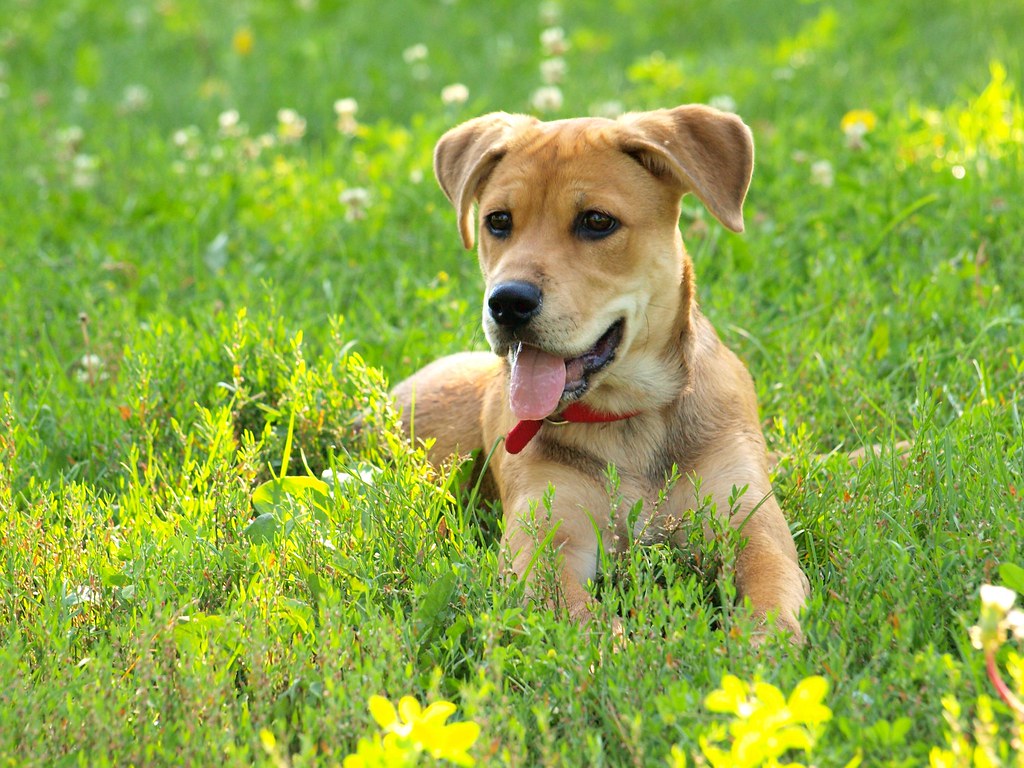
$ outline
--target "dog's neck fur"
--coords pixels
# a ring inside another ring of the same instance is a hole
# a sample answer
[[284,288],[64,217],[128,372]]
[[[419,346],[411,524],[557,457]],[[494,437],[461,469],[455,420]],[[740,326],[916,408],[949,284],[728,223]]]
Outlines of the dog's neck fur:
[[[694,372],[700,357],[711,354],[718,337],[700,311],[696,299],[696,283],[691,259],[684,249],[681,255],[682,273],[679,288],[679,304],[674,323],[660,347],[644,351],[630,363],[634,375],[628,380],[616,380],[611,375],[593,393],[591,407],[614,413],[638,413],[635,417],[598,428],[622,430],[629,432],[630,455],[616,458],[591,455],[587,449],[587,427],[543,430],[537,438],[544,452],[562,463],[573,464],[589,472],[599,465],[601,470],[611,461],[624,471],[644,477],[654,488],[663,484],[673,465],[685,472],[708,432],[708,426],[692,418],[686,402],[694,392]],[[673,380],[672,387],[658,383],[667,377]],[[669,399],[661,395],[670,391]]]
[[[643,349],[630,351],[631,359],[628,368],[628,377],[615,370],[610,371],[608,376],[592,394],[589,402],[595,409],[612,413],[639,412],[657,412],[671,406],[691,390],[690,360],[692,356],[693,338],[700,316],[696,300],[696,290],[693,263],[681,245],[680,259],[682,266],[677,296],[678,305],[671,328],[667,329],[662,343],[657,346],[646,345]],[[672,379],[667,385],[665,379]]]

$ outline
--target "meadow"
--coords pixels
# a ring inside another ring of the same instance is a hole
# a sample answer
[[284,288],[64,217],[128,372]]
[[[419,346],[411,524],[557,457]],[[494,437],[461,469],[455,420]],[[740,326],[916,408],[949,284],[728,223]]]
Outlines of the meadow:
[[[1020,716],[998,698],[968,629],[979,621],[979,587],[993,582],[1024,591],[1024,344],[1024,47],[1024,4],[1002,0],[607,2],[260,0],[0,0],[0,689],[0,762],[6,765],[339,765],[362,744],[368,766],[388,710],[370,697],[453,703],[451,722],[476,723],[480,735],[463,752],[452,729],[435,755],[483,765],[771,765],[769,738],[790,721],[785,760],[821,766],[1019,765]],[[552,118],[665,107],[693,101],[736,110],[752,126],[758,153],[743,235],[730,234],[690,197],[680,225],[696,266],[701,307],[755,376],[768,445],[784,455],[774,481],[812,587],[802,648],[774,639],[753,649],[743,609],[734,604],[726,535],[684,551],[656,545],[605,563],[595,590],[604,619],[621,618],[626,641],[521,601],[521,588],[503,581],[496,560],[501,513],[474,493],[474,457],[436,469],[400,437],[385,391],[425,362],[458,349],[483,349],[478,265],[459,242],[454,215],[431,176],[432,145],[449,126],[489,110],[524,111]],[[985,647],[1014,690],[1024,686],[1015,640]],[[748,752],[728,751],[753,704],[783,719],[754,726]],[[773,700],[817,679],[812,708]],[[880,456],[854,466],[842,454],[875,443]],[[729,676],[761,687],[740,694]]]

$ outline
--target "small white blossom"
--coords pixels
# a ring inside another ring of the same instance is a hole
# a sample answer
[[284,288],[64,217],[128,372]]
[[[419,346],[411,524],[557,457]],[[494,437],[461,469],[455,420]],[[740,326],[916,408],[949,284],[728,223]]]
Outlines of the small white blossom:
[[223,111],[218,117],[218,125],[223,130],[227,130],[233,128],[239,124],[240,116],[239,112],[235,109]]
[[709,106],[722,111],[736,113],[737,105],[734,98],[726,94],[722,94],[712,97],[709,101]]
[[1008,588],[996,585],[985,584],[980,587],[980,598],[983,607],[996,609],[1003,614],[1008,613],[1012,608],[1016,599],[1016,593],[1012,590]]
[[361,465],[350,472],[336,472],[331,469],[324,470],[321,475],[321,480],[330,486],[335,487],[343,486],[354,481],[358,481],[367,485],[374,485],[376,475],[380,473],[380,470],[374,467],[367,467]]
[[143,31],[146,27],[149,21],[149,13],[147,8],[143,5],[136,5],[126,11],[126,19],[129,25],[137,32]]
[[565,38],[564,30],[560,27],[550,27],[542,31],[540,38],[542,48],[546,56],[560,56],[567,52],[569,48],[568,42]]
[[354,117],[358,110],[358,103],[355,98],[347,97],[335,101],[333,105],[334,112],[339,116],[347,116]]
[[366,216],[366,209],[369,202],[369,191],[363,188],[353,187],[342,191],[339,195],[339,201],[346,209],[346,220],[350,221],[363,220]]
[[539,13],[541,23],[549,27],[557,26],[561,20],[562,13],[560,3],[555,0],[546,0],[540,4]]
[[427,46],[421,43],[418,43],[404,50],[402,54],[403,60],[409,65],[426,60],[429,53]]
[[127,85],[123,93],[120,106],[123,112],[137,112],[142,111],[149,107],[151,100],[151,96],[149,91],[145,86],[138,84]]
[[541,76],[544,83],[549,84],[554,84],[562,82],[567,72],[567,66],[565,60],[560,57],[556,57],[543,60],[540,65]]
[[349,97],[336,100],[333,105],[333,109],[337,116],[337,121],[336,126],[338,131],[343,134],[352,136],[356,134],[359,126],[355,116],[358,110],[358,102],[353,98]]
[[621,101],[613,100],[592,104],[589,108],[589,114],[594,117],[616,118],[622,114],[625,110],[624,106]]
[[104,362],[99,356],[92,353],[87,353],[80,358],[74,375],[76,380],[82,383],[94,383],[99,380],[107,378],[105,370]]
[[306,120],[293,109],[285,108],[278,111],[277,115],[278,123],[278,134],[283,143],[293,143],[297,142],[305,135],[306,129]]
[[553,85],[548,85],[537,89],[531,97],[531,104],[534,109],[543,112],[552,112],[560,110],[564,101],[561,89]]
[[223,112],[218,116],[218,121],[219,133],[221,137],[226,137],[235,138],[243,136],[247,133],[247,126],[240,122],[240,115],[238,109],[231,109]]
[[834,184],[834,171],[830,162],[826,160],[818,160],[811,164],[811,183],[827,188],[831,188]]
[[61,152],[65,154],[71,155],[78,151],[84,139],[84,132],[82,128],[76,125],[72,125],[58,130],[55,135],[55,139]]
[[172,141],[174,145],[181,149],[185,149],[193,145],[198,141],[200,132],[197,126],[189,126],[176,130],[172,135]]
[[461,83],[453,83],[443,88],[441,94],[442,103],[446,105],[460,105],[465,103],[469,97],[469,92],[467,87]]
[[96,185],[96,178],[99,165],[98,159],[91,155],[81,153],[74,156],[72,163],[72,172],[70,180],[71,186],[77,189],[90,189]]
[[1016,640],[1024,637],[1024,613],[1013,608],[1017,595],[1012,589],[990,584],[985,584],[980,587],[980,613],[978,625],[969,628],[969,636],[974,647],[987,653],[994,653],[1011,633]]

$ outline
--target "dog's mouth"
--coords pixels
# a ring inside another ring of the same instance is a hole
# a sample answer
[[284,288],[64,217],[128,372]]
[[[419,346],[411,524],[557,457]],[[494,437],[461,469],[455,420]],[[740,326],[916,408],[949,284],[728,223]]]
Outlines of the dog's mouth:
[[564,400],[578,400],[588,390],[592,376],[606,367],[612,362],[623,337],[624,320],[620,319],[611,325],[589,349],[576,357],[564,358],[545,351],[537,347],[521,343],[514,347],[510,355],[511,369],[509,398],[512,412],[519,420],[536,420],[543,419],[553,414]]

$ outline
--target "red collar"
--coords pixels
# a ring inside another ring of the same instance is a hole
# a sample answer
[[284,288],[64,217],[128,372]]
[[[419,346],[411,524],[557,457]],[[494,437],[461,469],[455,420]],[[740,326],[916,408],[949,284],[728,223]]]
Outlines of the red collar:
[[510,430],[505,439],[505,450],[511,454],[517,454],[523,450],[535,436],[546,421],[553,424],[574,423],[603,423],[624,420],[636,416],[639,412],[616,414],[594,411],[586,405],[580,402],[575,402],[566,407],[564,411],[557,416],[541,420],[521,420]]

